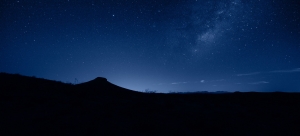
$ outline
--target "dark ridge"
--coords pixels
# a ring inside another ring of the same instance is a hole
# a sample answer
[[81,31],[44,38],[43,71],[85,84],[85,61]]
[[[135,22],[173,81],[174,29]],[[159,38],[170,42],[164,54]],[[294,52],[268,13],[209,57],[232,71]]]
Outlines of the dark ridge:
[[121,87],[111,83],[107,81],[107,79],[102,77],[98,77],[90,81],[76,85],[76,87],[80,88],[82,90],[89,90],[90,92],[102,94],[114,94],[118,95],[123,94],[140,93],[138,92]]
[[299,107],[300,103],[300,93],[252,93],[220,93],[216,94],[208,93],[184,94],[170,94],[140,93],[117,86],[100,77],[85,83],[74,85],[43,79],[14,74],[0,73],[0,136],[13,135],[120,135],[124,136],[139,135],[148,136],[153,135],[157,136],[190,135],[243,135],[247,136],[258,135],[300,135],[299,129],[300,123],[300,111]]
[[18,74],[13,74],[5,73],[1,72],[0,75],[0,82],[3,84],[16,84],[20,85],[20,84],[22,85],[29,82],[30,83],[39,83],[46,82],[54,84],[54,83],[59,84],[65,84],[59,81],[55,81],[41,78],[37,78],[33,76],[31,77]]
[[4,73],[0,73],[0,88],[2,88],[4,90],[24,91],[47,91],[66,90],[70,90],[68,89],[71,85],[72,87],[72,84],[68,84],[57,81],[33,77],[25,76],[18,74],[12,74]]
[[106,78],[100,77],[98,77],[90,81],[78,84],[76,85],[79,86],[90,86],[101,87],[106,86],[112,83],[108,82]]
[[98,77],[94,79],[88,82],[91,83],[99,83],[103,82],[104,83],[108,82],[106,78],[102,77]]

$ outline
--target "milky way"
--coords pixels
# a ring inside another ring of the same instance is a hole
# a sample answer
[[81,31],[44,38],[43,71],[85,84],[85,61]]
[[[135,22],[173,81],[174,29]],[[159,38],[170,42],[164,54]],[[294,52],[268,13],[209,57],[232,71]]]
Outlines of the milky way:
[[251,17],[248,10],[240,0],[234,0],[230,1],[202,1],[186,2],[185,4],[186,8],[180,14],[187,12],[189,13],[174,19],[178,26],[182,23],[181,27],[175,27],[170,35],[172,36],[176,35],[175,38],[171,39],[174,42],[170,42],[172,47],[177,46],[184,46],[186,53],[191,53],[193,57],[204,56],[209,54],[213,54],[215,48],[219,49],[229,44],[222,43],[231,38],[225,34],[232,34],[237,29],[246,29],[242,27],[247,25],[248,21]]

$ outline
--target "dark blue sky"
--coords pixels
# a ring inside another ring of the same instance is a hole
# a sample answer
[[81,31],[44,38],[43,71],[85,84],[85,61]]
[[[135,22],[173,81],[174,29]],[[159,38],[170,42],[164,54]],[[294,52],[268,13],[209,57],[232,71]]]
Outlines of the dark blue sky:
[[300,2],[296,0],[171,0],[150,0],[144,1],[126,0],[7,0],[2,0],[0,10],[1,27],[0,36],[1,43],[0,48],[0,72],[16,73],[65,82],[74,82],[75,78],[80,82],[86,82],[99,76],[107,78],[110,82],[123,87],[139,91],[148,89],[160,92],[183,91],[300,91]]

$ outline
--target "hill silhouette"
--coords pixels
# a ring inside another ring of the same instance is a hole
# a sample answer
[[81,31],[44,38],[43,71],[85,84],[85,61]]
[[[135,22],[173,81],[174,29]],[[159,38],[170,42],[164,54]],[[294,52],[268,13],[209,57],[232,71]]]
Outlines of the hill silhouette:
[[120,87],[107,81],[107,79],[102,77],[98,77],[90,81],[76,85],[77,88],[80,88],[80,90],[89,90],[91,94],[91,91],[93,91],[99,94],[114,94],[118,95],[123,94],[127,94],[138,93],[138,92],[131,90]]
[[0,134],[3,135],[126,135],[216,135],[299,135],[298,127],[300,126],[300,111],[299,107],[300,103],[300,95],[297,93],[228,93],[212,94],[208,93],[192,94],[165,94],[145,93],[137,92],[120,87],[109,82],[104,78],[100,77],[88,82],[75,85],[60,82],[14,74],[0,73]]

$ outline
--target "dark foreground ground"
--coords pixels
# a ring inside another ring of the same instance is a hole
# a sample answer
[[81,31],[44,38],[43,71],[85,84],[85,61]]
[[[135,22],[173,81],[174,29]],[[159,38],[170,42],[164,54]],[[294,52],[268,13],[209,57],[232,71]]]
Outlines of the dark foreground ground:
[[79,135],[120,135],[124,136],[131,135],[151,136],[164,135],[239,135],[247,136],[258,135],[300,135],[300,94],[294,93],[239,93],[217,94],[163,94],[143,93],[135,92],[121,88],[110,83],[103,78],[98,78],[89,82],[77,85],[66,84],[48,80],[9,74],[0,73],[0,135],[70,135],[74,136]]

